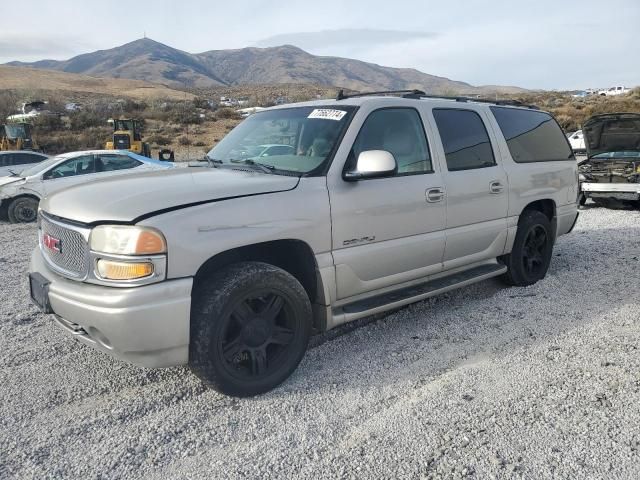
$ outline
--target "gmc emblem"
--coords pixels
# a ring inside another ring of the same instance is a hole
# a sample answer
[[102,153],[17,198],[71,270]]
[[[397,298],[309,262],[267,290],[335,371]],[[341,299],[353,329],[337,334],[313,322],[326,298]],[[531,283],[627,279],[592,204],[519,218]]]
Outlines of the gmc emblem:
[[61,242],[59,239],[55,238],[50,235],[44,232],[42,242],[43,240],[43,245],[50,250],[55,251],[53,252],[61,253]]

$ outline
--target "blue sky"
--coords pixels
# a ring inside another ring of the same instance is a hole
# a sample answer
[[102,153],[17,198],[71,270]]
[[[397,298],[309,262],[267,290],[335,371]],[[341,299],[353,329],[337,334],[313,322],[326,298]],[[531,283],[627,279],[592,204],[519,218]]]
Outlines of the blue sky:
[[640,0],[576,1],[571,0],[489,1],[421,1],[417,0],[371,1],[324,0],[320,2],[237,0],[230,2],[187,0],[124,1],[31,0],[20,3],[16,23],[4,22],[0,33],[0,63],[15,60],[31,61],[46,58],[63,59],[93,50],[110,48],[146,35],[156,40],[192,53],[215,49],[294,44],[314,54],[350,57],[394,67],[412,67],[428,73],[480,85],[493,84],[516,85],[528,88],[564,89],[611,86],[615,84],[640,85]]

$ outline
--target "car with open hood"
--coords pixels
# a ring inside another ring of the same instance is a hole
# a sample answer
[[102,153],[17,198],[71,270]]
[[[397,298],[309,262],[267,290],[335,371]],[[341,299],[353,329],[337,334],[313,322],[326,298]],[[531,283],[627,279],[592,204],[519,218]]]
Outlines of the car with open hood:
[[587,197],[602,205],[607,205],[614,201],[637,205],[640,199],[640,113],[613,113],[593,116],[587,120],[583,126],[583,131],[588,158],[579,163],[579,177],[581,188],[580,203],[585,204]]
[[93,150],[72,152],[56,156],[18,170],[12,170],[9,176],[0,177],[0,211],[6,212],[11,223],[26,223],[35,222],[39,203],[43,198],[73,186],[111,177],[119,177],[128,173],[175,168],[172,163],[153,160],[128,151],[108,150]]
[[148,172],[76,186],[50,196],[41,203],[38,224],[39,246],[33,251],[29,279],[31,298],[67,333],[86,345],[145,367],[189,366],[205,383],[228,395],[247,396],[263,393],[284,381],[298,367],[312,334],[499,275],[510,285],[530,286],[546,276],[556,238],[571,231],[577,219],[577,163],[562,129],[550,114],[527,106],[472,98],[432,98],[414,91],[389,95],[363,94],[275,107],[250,115],[209,151],[201,167]]

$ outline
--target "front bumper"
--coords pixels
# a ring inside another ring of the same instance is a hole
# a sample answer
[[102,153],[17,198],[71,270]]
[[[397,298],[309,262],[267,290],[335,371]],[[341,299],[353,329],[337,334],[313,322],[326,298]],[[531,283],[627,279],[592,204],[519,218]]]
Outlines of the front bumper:
[[58,325],[81,342],[129,362],[146,367],[166,367],[187,364],[188,358],[191,293],[193,278],[170,280],[150,285],[131,288],[118,288],[93,285],[65,279],[48,269],[39,249],[37,247],[32,254],[30,271],[41,273],[49,282],[49,301]]
[[636,200],[640,199],[640,184],[636,183],[593,183],[583,182],[581,185],[581,191],[589,198],[612,198],[622,200]]

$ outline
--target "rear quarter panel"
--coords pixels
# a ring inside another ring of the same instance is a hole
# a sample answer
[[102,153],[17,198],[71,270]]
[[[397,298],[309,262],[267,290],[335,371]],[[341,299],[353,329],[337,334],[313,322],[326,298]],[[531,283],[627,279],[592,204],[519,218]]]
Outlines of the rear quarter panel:
[[[574,158],[566,160],[545,162],[516,163],[511,156],[507,143],[492,113],[489,111],[488,115],[491,128],[494,132],[503,167],[507,175],[509,187],[508,214],[508,225],[510,229],[509,242],[512,243],[519,216],[528,205],[538,200],[552,200],[556,206],[557,228],[557,235],[562,235],[570,230],[577,214],[577,198],[578,192],[577,163]],[[510,243],[507,250],[510,251]]]

